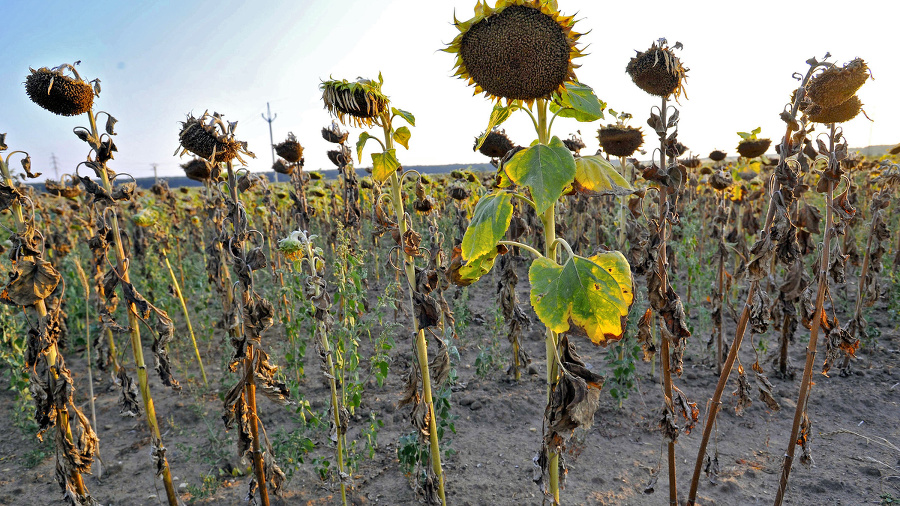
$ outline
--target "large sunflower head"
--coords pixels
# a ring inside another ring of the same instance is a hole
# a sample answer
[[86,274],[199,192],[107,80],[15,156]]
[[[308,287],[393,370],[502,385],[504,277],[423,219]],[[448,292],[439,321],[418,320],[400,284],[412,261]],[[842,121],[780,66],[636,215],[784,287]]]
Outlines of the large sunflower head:
[[[94,91],[91,85],[80,77],[72,65],[65,64],[53,69],[43,67],[37,70],[31,69],[25,81],[26,91],[29,97],[34,103],[49,111],[62,116],[73,116],[85,113],[93,106]],[[75,77],[70,77],[64,73],[65,68],[70,70]]]
[[342,123],[346,124],[345,117],[349,116],[350,126],[363,127],[371,127],[376,118],[389,111],[389,99],[381,91],[383,80],[380,74],[377,81],[360,78],[352,82],[345,80],[329,80],[321,83],[320,88],[326,109]]
[[824,108],[833,108],[847,101],[857,92],[870,76],[870,71],[865,61],[860,58],[856,58],[842,67],[834,66],[828,68],[810,81],[807,90],[807,97],[814,103]]
[[574,31],[575,17],[561,15],[554,0],[498,0],[493,8],[479,0],[475,7],[475,17],[466,21],[459,21],[454,16],[454,23],[460,32],[444,51],[457,54],[455,75],[475,86],[475,94],[482,93],[493,99],[521,100],[529,103],[535,99],[550,98],[555,93],[563,91],[566,83],[575,80],[573,59],[584,55],[576,45],[582,34]]
[[[626,68],[626,72],[637,86],[649,94],[662,97],[673,95],[676,100],[684,93],[684,82],[688,69],[683,66],[680,60],[674,53],[673,48],[668,47],[664,39],[660,39],[660,46],[655,41],[647,51],[641,52],[631,59]],[[680,44],[676,43],[674,48],[680,48]]]

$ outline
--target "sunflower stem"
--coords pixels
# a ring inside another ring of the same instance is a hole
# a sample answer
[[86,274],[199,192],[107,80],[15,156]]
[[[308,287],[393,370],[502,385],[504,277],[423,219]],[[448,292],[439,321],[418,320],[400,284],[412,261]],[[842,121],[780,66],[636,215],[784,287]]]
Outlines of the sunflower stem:
[[[734,363],[738,355],[750,316],[750,303],[759,287],[759,280],[751,281],[744,307],[736,329],[735,335],[726,358],[713,396],[710,401],[709,407],[690,485],[689,494],[686,504],[690,506],[695,506],[700,474],[702,468],[707,446],[721,403],[721,397]],[[791,120],[796,119],[801,102],[805,95],[805,87],[817,66],[811,66],[797,90],[791,110]],[[768,207],[765,224],[762,229],[764,234],[768,234],[774,219],[775,211],[774,200],[780,184],[775,180],[770,190]],[[792,152],[792,128],[788,122],[780,151],[779,165],[784,164],[788,154]]]
[[[809,389],[812,383],[812,371],[817,351],[817,341],[823,320],[827,322],[824,307],[825,298],[827,290],[827,283],[831,240],[836,235],[833,209],[834,181],[829,181],[826,196],[826,219],[823,246],[818,275],[818,282],[814,316],[812,322],[810,338],[808,344],[804,371],[801,381],[790,435],[782,466],[782,471],[773,506],[780,506],[785,494],[796,448],[799,444],[798,438],[802,419],[807,410]],[[835,154],[835,124],[831,124],[829,137],[830,143],[829,149],[830,155],[829,165],[834,168],[840,163]]]
[[[549,405],[551,393],[554,387],[558,383],[559,375],[558,363],[556,359],[559,342],[557,333],[548,328],[545,341],[547,370],[546,374],[547,386],[547,401]],[[558,245],[555,223],[555,204],[549,207],[541,216],[543,227],[545,251],[544,255],[552,261],[558,263],[557,257]],[[556,449],[548,448],[548,456],[549,490],[554,505],[560,504],[559,481],[559,453]],[[547,143],[549,135],[547,120],[547,102],[543,99],[537,100],[538,126],[537,132],[539,142],[543,144]]]
[[[139,322],[134,304],[129,302],[126,306],[130,329],[132,350],[138,377],[139,388],[144,405],[146,420],[152,435],[152,444],[163,448],[161,434],[152,397],[150,393],[147,369],[143,354]],[[113,212],[110,219],[112,227],[117,272],[124,283],[130,283],[130,278],[126,265],[127,258],[123,246],[117,213]],[[159,455],[161,472],[168,501],[171,506],[178,506],[178,498],[173,485],[169,465],[164,453],[160,451]],[[109,176],[104,164],[99,173],[104,190],[108,193],[112,194],[112,187]],[[86,112],[90,120],[91,134],[98,140],[100,136],[92,109]]]
[[187,307],[183,295],[182,291],[175,273],[169,261],[167,253],[164,249],[162,255],[172,281],[175,291],[183,312],[188,330],[192,340],[192,343],[201,373],[204,384],[208,389],[208,383],[207,378],[200,354]]
[[[447,506],[442,468],[437,425],[435,416],[428,356],[424,330],[419,328],[417,320],[413,316],[413,328],[416,335],[415,344],[417,359],[422,378],[423,396],[428,412],[429,442],[432,471],[434,474],[438,489],[438,494],[442,505]],[[401,183],[395,170],[390,176],[391,196],[390,200],[399,228],[401,244],[407,232],[407,222],[401,192]],[[414,257],[404,252],[404,268],[407,279],[407,283],[410,308],[414,310],[413,292],[416,285]],[[386,147],[385,151],[393,149],[392,128],[390,117],[385,113],[382,118]]]
[[[47,364],[48,372],[48,383],[51,391],[55,391],[57,382],[59,378],[59,353],[57,344],[54,340],[48,348],[44,358]],[[57,430],[64,440],[75,441],[71,429],[68,409],[64,406],[60,407],[54,403]],[[79,496],[87,496],[88,492],[82,476],[77,470],[73,469],[69,474],[68,479]],[[14,214],[18,232],[23,233],[27,230],[28,226],[25,220],[21,205],[16,199],[11,206]],[[8,160],[14,152],[8,155],[5,163],[0,156],[0,170],[7,186],[15,189],[8,167]],[[48,313],[44,300],[38,300],[34,305],[35,310],[40,318],[46,317]],[[27,259],[31,257],[21,257]]]

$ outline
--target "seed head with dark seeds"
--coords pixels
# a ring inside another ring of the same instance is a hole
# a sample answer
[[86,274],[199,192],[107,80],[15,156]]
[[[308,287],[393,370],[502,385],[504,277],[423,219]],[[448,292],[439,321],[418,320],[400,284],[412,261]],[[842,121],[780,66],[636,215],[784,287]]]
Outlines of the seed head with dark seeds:
[[572,134],[571,137],[562,141],[566,148],[573,153],[577,155],[582,148],[583,150],[586,146],[582,139]]
[[289,132],[287,139],[280,143],[275,145],[275,150],[278,155],[290,163],[299,163],[303,158],[303,151],[304,149],[297,140],[296,136],[291,132]]
[[186,177],[192,180],[202,182],[207,181],[210,177],[211,174],[210,169],[206,162],[202,159],[198,158],[194,158],[185,164],[181,164],[181,168],[184,170]]
[[771,144],[771,139],[748,139],[746,140],[742,140],[737,147],[737,150],[740,155],[746,158],[755,158],[765,154]]
[[237,123],[233,122],[226,124],[219,113],[214,113],[210,115],[207,110],[199,119],[188,114],[187,120],[182,123],[182,129],[179,135],[180,139],[180,146],[175,154],[184,154],[189,152],[199,157],[216,163],[225,162],[236,159],[241,163],[245,163],[240,155],[245,155],[255,159],[255,154],[247,150],[247,143],[234,139],[234,133]]
[[602,150],[612,156],[623,157],[632,156],[635,151],[643,144],[643,133],[639,128],[617,125],[612,124],[598,129],[598,139]]
[[714,162],[718,162],[722,161],[727,157],[727,153],[723,151],[719,150],[714,150],[709,154],[709,158]]
[[337,144],[341,144],[348,139],[349,133],[341,130],[339,125],[335,122],[333,120],[331,126],[322,129],[322,137],[328,142]]
[[482,93],[493,99],[522,100],[529,103],[537,99],[546,99],[563,90],[566,83],[575,80],[573,59],[583,55],[576,44],[581,35],[573,30],[575,23],[573,17],[563,16],[556,10],[556,2],[544,0],[499,0],[494,9],[479,0],[475,8],[475,17],[466,21],[453,20],[460,33],[444,51],[457,54],[455,75],[475,86],[475,94]]
[[684,93],[684,82],[688,69],[683,66],[680,60],[674,53],[672,49],[665,45],[661,47],[654,42],[647,51],[641,52],[631,59],[626,68],[626,72],[637,86],[649,94],[662,97],[673,95],[676,100]]
[[[56,69],[50,69],[43,67],[37,70],[29,69],[30,73],[26,78],[25,85],[27,94],[32,102],[49,111],[62,116],[73,116],[85,113],[91,109],[94,96],[94,91],[90,84],[82,80],[71,65],[63,65]],[[63,73],[63,68],[71,69],[76,77],[72,78]]]
[[477,147],[478,138],[476,138],[475,147],[480,153],[491,158],[501,158],[510,150],[515,147],[513,143],[508,137],[503,130],[494,129],[486,136],[485,140],[480,147]]
[[810,106],[805,112],[808,120],[812,122],[824,124],[830,124],[847,122],[857,116],[860,112],[862,108],[862,104],[859,98],[855,95],[839,105],[832,107],[823,107],[816,103]]
[[830,67],[810,80],[807,89],[807,96],[813,103],[825,108],[833,108],[847,101],[857,92],[870,76],[869,69],[866,63],[859,57],[841,67],[835,66]]

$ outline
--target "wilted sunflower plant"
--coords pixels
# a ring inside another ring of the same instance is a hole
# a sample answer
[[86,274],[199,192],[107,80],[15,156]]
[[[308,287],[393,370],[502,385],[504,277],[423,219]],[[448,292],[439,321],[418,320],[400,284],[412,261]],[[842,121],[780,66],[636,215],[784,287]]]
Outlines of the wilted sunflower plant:
[[[238,195],[260,181],[247,172],[238,176],[233,166],[234,160],[244,163],[240,155],[253,157],[246,144],[235,137],[236,122],[226,123],[218,113],[210,114],[206,111],[200,118],[189,116],[181,128],[179,151],[183,154],[189,152],[205,160],[213,172],[218,164],[225,163],[227,179],[219,185],[232,227],[230,231],[223,227],[216,240],[224,247],[226,257],[230,258],[237,282],[228,290],[239,289],[238,295],[233,298],[234,304],[229,310],[226,323],[234,352],[229,364],[229,370],[240,374],[240,379],[225,396],[223,418],[227,428],[238,428],[238,455],[251,461],[255,476],[249,484],[248,499],[253,502],[258,491],[260,501],[263,506],[269,506],[268,487],[277,495],[286,477],[275,461],[272,448],[257,414],[256,395],[258,390],[271,400],[282,405],[290,404],[288,388],[275,376],[279,368],[269,362],[269,356],[261,347],[261,335],[274,324],[275,307],[254,289],[253,272],[268,267],[263,249],[262,234],[250,228],[245,208]],[[248,249],[246,243],[255,236],[260,243]],[[266,444],[261,446],[261,434]]]
[[[9,252],[12,268],[8,282],[0,294],[0,302],[16,307],[36,318],[25,318],[30,323],[26,345],[25,365],[29,371],[30,392],[35,402],[34,418],[38,425],[38,438],[42,439],[45,432],[55,426],[56,478],[68,503],[77,506],[92,506],[100,504],[90,496],[81,474],[91,472],[91,466],[98,449],[99,441],[87,418],[74,402],[74,386],[71,374],[59,352],[58,342],[61,338],[64,324],[61,307],[65,284],[61,275],[50,262],[44,259],[44,236],[35,227],[35,203],[13,182],[8,164],[13,155],[22,155],[21,164],[27,176],[33,178],[41,175],[31,173],[31,157],[23,151],[14,151],[0,158],[2,209],[9,209],[16,223],[10,237],[12,245]],[[7,149],[4,132],[0,137],[0,154]]]
[[[681,375],[683,354],[687,338],[691,336],[682,302],[669,281],[669,259],[667,249],[671,225],[680,223],[677,208],[678,197],[687,182],[687,170],[677,159],[686,149],[677,139],[680,114],[677,108],[669,104],[670,97],[676,100],[683,95],[687,69],[673,51],[681,48],[680,42],[669,48],[666,39],[661,38],[645,51],[637,53],[626,66],[626,72],[640,89],[660,99],[660,105],[652,107],[648,124],[658,136],[660,146],[654,151],[653,164],[642,171],[642,177],[655,185],[658,201],[658,216],[650,220],[651,244],[656,246],[656,252],[649,251],[651,260],[646,277],[649,301],[653,312],[660,317],[660,357],[665,402],[658,422],[668,443],[669,503],[677,504],[675,446],[680,429],[689,434],[700,414],[695,403],[689,401],[686,395],[673,385],[672,374]],[[679,417],[685,421],[679,428]]]
[[[460,32],[444,51],[456,55],[456,75],[475,87],[475,91],[497,102],[492,111],[485,132],[475,149],[514,112],[523,111],[532,121],[537,137],[528,147],[507,152],[500,161],[494,190],[479,199],[461,244],[454,249],[451,264],[451,280],[464,287],[490,271],[498,257],[515,245],[536,256],[529,269],[532,306],[546,327],[547,403],[544,419],[544,432],[541,447],[534,459],[536,482],[552,503],[559,504],[560,471],[566,470],[561,456],[575,429],[592,425],[604,377],[587,370],[577,354],[571,337],[580,336],[602,346],[622,338],[626,319],[633,300],[633,282],[628,262],[620,252],[602,250],[589,258],[575,255],[569,242],[556,235],[556,206],[562,195],[579,193],[592,196],[633,194],[634,190],[609,162],[599,156],[575,157],[562,140],[552,134],[552,125],[558,116],[588,123],[603,118],[604,106],[590,87],[575,80],[574,59],[583,55],[577,43],[582,35],[574,30],[575,20],[558,12],[555,1],[499,0],[493,8],[478,1],[473,19],[453,22]],[[543,251],[521,242],[504,240],[513,215],[513,199],[533,208],[543,227]]]
[[[412,423],[417,428],[420,438],[428,440],[431,463],[419,485],[428,501],[446,504],[439,438],[443,430],[436,423],[433,396],[433,375],[436,383],[444,381],[449,370],[449,357],[433,328],[440,328],[442,320],[441,315],[447,310],[429,293],[434,289],[425,270],[416,266],[416,260],[427,255],[427,250],[420,247],[422,238],[412,227],[412,219],[406,211],[402,193],[401,181],[405,174],[397,174],[402,170],[394,143],[407,147],[412,133],[407,126],[394,127],[394,120],[401,119],[411,126],[416,126],[414,114],[390,106],[390,101],[382,91],[383,80],[380,74],[378,80],[359,79],[355,81],[329,79],[320,85],[325,108],[343,124],[360,128],[378,126],[382,128],[383,138],[363,131],[356,145],[357,156],[360,160],[367,142],[374,139],[382,150],[371,154],[373,166],[372,177],[377,184],[389,183],[389,194],[380,194],[375,206],[376,227],[381,232],[389,232],[397,246],[391,252],[397,251],[403,259],[403,267],[414,317],[416,363],[410,371],[405,395],[400,405],[412,404]],[[439,348],[434,360],[429,362],[426,339],[426,330],[438,340]],[[386,201],[393,211],[393,221],[383,208]],[[421,379],[421,392],[417,389]]]
[[[806,90],[806,99],[801,106],[806,122],[824,124],[828,128],[827,141],[817,138],[819,159],[827,160],[815,189],[825,195],[826,209],[824,238],[814,279],[816,288],[814,293],[812,283],[804,292],[801,301],[802,322],[810,331],[803,376],[801,380],[790,436],[782,465],[782,471],[774,504],[780,506],[786,492],[796,447],[802,446],[800,462],[805,465],[812,465],[810,439],[813,433],[808,410],[809,390],[812,384],[812,371],[817,351],[819,331],[825,336],[825,360],[822,373],[826,374],[842,352],[852,357],[859,346],[859,339],[841,327],[832,307],[830,319],[826,311],[825,300],[831,298],[828,283],[828,275],[842,280],[846,258],[837,244],[832,252],[831,240],[847,232],[847,223],[856,212],[849,197],[852,182],[846,174],[849,146],[839,125],[855,118],[862,110],[862,104],[856,93],[871,75],[863,59],[857,58],[841,67],[830,65],[811,79]],[[834,195],[842,184],[845,190]]]
[[[89,128],[75,127],[74,134],[91,147],[86,161],[79,163],[91,169],[102,184],[76,172],[79,182],[90,195],[90,212],[97,215],[89,220],[97,224],[97,232],[88,242],[97,264],[109,265],[108,255],[110,248],[114,250],[116,264],[102,276],[103,294],[106,300],[106,307],[101,309],[101,320],[104,326],[112,331],[130,334],[133,355],[137,371],[139,388],[152,441],[151,455],[156,476],[163,479],[168,501],[171,506],[177,506],[178,500],[173,484],[150,391],[140,332],[141,322],[155,333],[152,348],[156,370],[165,385],[177,390],[181,387],[172,375],[166,344],[174,337],[174,324],[165,312],[148,301],[139,293],[131,282],[128,268],[129,262],[120,232],[117,208],[120,201],[131,200],[137,186],[133,181],[112,187],[117,176],[107,165],[117,151],[114,141],[116,119],[104,111],[93,113],[93,99],[100,94],[99,80],[87,82],[82,79],[72,65],[65,64],[53,69],[41,68],[26,77],[26,90],[31,100],[48,111],[65,116],[88,114]],[[120,368],[119,375],[122,389],[124,413],[135,417],[140,410],[132,382]],[[128,328],[122,327],[113,318],[116,286],[121,286],[128,317]],[[98,129],[97,123],[102,114],[107,118],[103,132]],[[74,77],[65,74],[64,70],[70,70]]]

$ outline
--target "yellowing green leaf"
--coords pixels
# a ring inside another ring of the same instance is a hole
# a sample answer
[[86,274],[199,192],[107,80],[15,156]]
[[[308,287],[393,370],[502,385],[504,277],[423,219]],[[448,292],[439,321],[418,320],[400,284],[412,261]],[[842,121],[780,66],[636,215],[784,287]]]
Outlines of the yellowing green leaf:
[[457,286],[468,286],[490,271],[494,264],[497,256],[507,252],[507,248],[502,245],[495,245],[493,248],[483,255],[473,258],[467,262],[464,262],[461,254],[461,248],[458,246],[454,248],[451,255],[450,272],[450,281]]
[[511,103],[503,107],[500,103],[496,103],[493,109],[490,116],[488,125],[483,134],[477,141],[474,150],[478,150],[484,142],[488,135],[492,130],[495,127],[506,121],[512,113],[512,107],[516,103]]
[[404,148],[409,149],[408,144],[411,134],[410,130],[406,126],[402,126],[394,131],[392,135],[392,139],[396,142],[404,147]]
[[594,343],[603,345],[619,340],[624,332],[627,314],[633,301],[633,282],[629,265],[621,252],[614,251],[602,253],[590,258],[574,256],[561,266],[547,258],[540,258],[534,261],[529,271],[529,279],[532,285],[531,302],[540,320],[551,330],[558,333],[568,331],[571,325],[581,328]]
[[511,201],[512,197],[508,192],[491,193],[481,198],[475,208],[472,219],[467,228],[462,241],[462,258],[468,260],[483,255],[495,249],[496,245],[504,236],[510,224],[513,208]]
[[356,144],[357,157],[360,163],[362,163],[362,155],[366,142],[370,139],[375,137],[364,131],[360,133],[359,138]]
[[515,154],[504,166],[506,174],[513,183],[526,186],[530,189],[538,214],[542,214],[559,199],[565,189],[574,179],[576,171],[575,159],[572,154],[558,138],[554,136],[548,145],[537,143],[526,149]]
[[373,162],[373,178],[379,182],[384,182],[400,167],[400,163],[396,156],[396,149],[391,149],[381,153],[374,153],[371,155]]
[[610,195],[621,196],[633,194],[635,190],[622,175],[618,173],[614,166],[602,156],[592,155],[575,159],[576,169],[575,179],[573,185],[574,189],[580,193],[593,196]]

